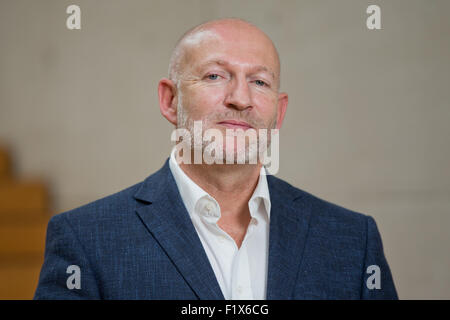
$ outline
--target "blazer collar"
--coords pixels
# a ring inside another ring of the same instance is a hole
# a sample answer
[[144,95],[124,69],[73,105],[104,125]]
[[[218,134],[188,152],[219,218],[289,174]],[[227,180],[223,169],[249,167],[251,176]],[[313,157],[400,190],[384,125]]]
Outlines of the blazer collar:
[[268,182],[270,191],[272,207],[269,238],[268,276],[267,283],[267,299],[283,300],[292,299],[306,243],[311,215],[311,204],[305,196],[306,193],[272,176],[268,176]]
[[169,168],[168,159],[162,169],[149,177],[145,180],[135,195],[135,198],[141,202],[136,211],[149,231],[159,243],[173,262],[185,280],[199,299],[224,299],[223,295],[212,268],[199,238],[182,201],[175,182]]
[[[160,244],[172,260],[190,287],[200,299],[224,299],[221,290],[203,247],[186,209],[182,201],[174,179],[171,173],[167,159],[164,166],[157,172],[146,179],[134,196],[140,203],[137,209],[137,213],[145,224],[148,230]],[[267,291],[267,299],[290,299],[293,293],[305,246],[311,213],[311,207],[310,202],[306,200],[305,193],[272,176],[267,176],[271,203],[269,245]]]

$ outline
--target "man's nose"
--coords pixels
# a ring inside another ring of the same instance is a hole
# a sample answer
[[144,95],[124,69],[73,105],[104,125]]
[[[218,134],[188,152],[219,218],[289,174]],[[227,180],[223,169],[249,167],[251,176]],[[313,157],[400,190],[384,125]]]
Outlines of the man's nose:
[[225,101],[226,106],[232,108],[240,110],[244,110],[252,106],[250,89],[247,80],[239,78],[234,78],[230,83]]

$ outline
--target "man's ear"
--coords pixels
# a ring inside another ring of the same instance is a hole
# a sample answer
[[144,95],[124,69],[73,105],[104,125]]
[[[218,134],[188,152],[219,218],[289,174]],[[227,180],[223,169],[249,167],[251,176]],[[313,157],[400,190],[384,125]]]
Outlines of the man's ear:
[[277,124],[276,129],[280,129],[282,125],[287,108],[288,104],[288,94],[286,93],[280,93],[278,97],[277,112]]
[[158,87],[158,93],[160,110],[162,115],[170,122],[176,126],[177,124],[177,88],[173,81],[166,78],[160,80]]

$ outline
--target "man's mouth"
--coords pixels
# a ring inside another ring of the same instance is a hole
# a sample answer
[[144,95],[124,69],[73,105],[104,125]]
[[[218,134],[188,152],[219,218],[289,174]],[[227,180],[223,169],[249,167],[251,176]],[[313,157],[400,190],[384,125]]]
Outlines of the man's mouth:
[[251,125],[244,121],[232,120],[224,120],[217,123],[218,124],[224,126],[231,129],[241,129],[246,130],[254,127],[251,126]]

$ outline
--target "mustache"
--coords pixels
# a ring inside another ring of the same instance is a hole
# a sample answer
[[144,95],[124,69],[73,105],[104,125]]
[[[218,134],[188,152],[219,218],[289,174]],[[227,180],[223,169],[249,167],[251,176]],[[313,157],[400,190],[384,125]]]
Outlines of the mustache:
[[248,123],[251,127],[256,128],[264,128],[265,124],[263,120],[258,117],[251,115],[246,111],[240,111],[242,112],[232,110],[228,110],[220,113],[213,113],[208,115],[203,119],[207,122],[215,122],[215,123],[227,120],[233,120],[242,121]]

